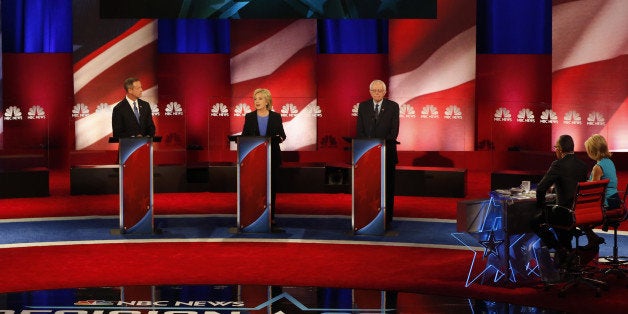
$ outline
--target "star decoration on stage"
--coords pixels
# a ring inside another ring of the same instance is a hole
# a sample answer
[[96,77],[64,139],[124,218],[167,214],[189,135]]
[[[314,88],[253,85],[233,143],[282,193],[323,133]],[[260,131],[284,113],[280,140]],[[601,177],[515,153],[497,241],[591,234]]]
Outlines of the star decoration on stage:
[[498,257],[499,257],[499,253],[497,249],[503,242],[503,240],[497,240],[495,239],[495,235],[493,230],[490,232],[487,240],[479,241],[481,245],[485,248],[484,252],[483,257],[484,258],[490,254],[492,254]]

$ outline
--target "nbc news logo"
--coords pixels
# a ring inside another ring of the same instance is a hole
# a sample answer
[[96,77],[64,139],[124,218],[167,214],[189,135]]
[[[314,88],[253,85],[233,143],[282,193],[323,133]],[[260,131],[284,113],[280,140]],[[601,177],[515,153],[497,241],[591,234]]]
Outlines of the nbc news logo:
[[599,126],[601,125],[605,125],[605,119],[602,113],[595,111],[590,113],[587,119],[587,125],[595,125]]
[[183,110],[181,106],[178,102],[171,102],[166,105],[165,114],[165,116],[182,116],[183,114]]
[[154,116],[160,116],[160,113],[159,108],[157,104],[150,104],[151,110],[151,115]]
[[545,123],[553,124],[558,123],[558,117],[556,113],[550,109],[545,109],[541,114],[540,119],[540,123],[542,123],[547,124]]
[[236,117],[240,117],[244,116],[248,113],[252,111],[249,105],[245,103],[239,103],[234,109],[234,116]]
[[292,103],[288,103],[284,105],[281,110],[281,116],[284,117],[296,117],[299,112],[298,108]]
[[416,118],[416,112],[413,106],[408,104],[404,104],[399,107],[400,112],[400,117],[405,118]]
[[22,113],[20,109],[16,106],[9,106],[5,111],[4,116],[4,120],[22,120]]
[[421,116],[419,117],[424,118],[435,119],[439,118],[439,113],[437,108],[433,105],[429,104],[429,105],[424,106],[421,111]]
[[457,120],[462,119],[462,112],[460,108],[456,105],[451,105],[447,107],[444,114],[444,118],[447,119]]
[[322,111],[320,107],[320,106],[313,104],[312,105],[308,105],[306,108],[307,112],[311,114],[312,116],[317,117],[322,117]]
[[531,109],[525,108],[521,110],[520,110],[517,116],[517,121],[520,122],[530,122],[534,123],[535,122],[535,118],[534,114]]
[[82,103],[78,103],[73,106],[72,113],[72,117],[75,118],[79,118],[86,117],[88,116],[90,112],[88,106]]
[[227,106],[222,103],[217,103],[213,105],[210,112],[210,116],[219,117],[227,117],[229,116],[229,112]]
[[509,110],[503,107],[499,107],[494,114],[494,121],[501,122],[507,122],[512,121],[512,116]]
[[581,125],[582,123],[582,119],[580,115],[577,111],[573,110],[566,112],[563,119],[563,123],[569,125]]
[[357,103],[352,107],[352,111],[351,115],[355,117],[359,116],[358,115],[358,113],[359,103]]
[[46,119],[46,115],[44,110],[41,106],[37,105],[34,105],[34,106],[30,108],[27,115],[27,119]]

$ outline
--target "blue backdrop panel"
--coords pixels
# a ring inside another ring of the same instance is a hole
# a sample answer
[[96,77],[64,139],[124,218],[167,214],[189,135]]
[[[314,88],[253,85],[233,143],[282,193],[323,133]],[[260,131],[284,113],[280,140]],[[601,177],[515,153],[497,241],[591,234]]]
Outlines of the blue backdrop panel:
[[192,19],[160,19],[158,22],[158,51],[161,53],[230,53],[230,20]]
[[3,52],[26,53],[67,53],[72,52],[72,0],[13,0],[11,1],[2,1],[2,28]]
[[354,20],[335,20],[326,19],[318,21],[318,53],[341,54],[345,54],[388,53],[388,20],[376,20],[372,19]]
[[551,0],[530,0],[526,1],[514,0],[478,0],[477,5],[477,53],[509,54],[544,54],[551,53],[552,41],[552,17]]

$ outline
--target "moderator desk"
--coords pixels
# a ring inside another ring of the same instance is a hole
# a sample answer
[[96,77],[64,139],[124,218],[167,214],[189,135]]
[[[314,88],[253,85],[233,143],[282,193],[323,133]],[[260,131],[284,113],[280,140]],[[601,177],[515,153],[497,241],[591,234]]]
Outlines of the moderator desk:
[[515,283],[536,280],[540,277],[551,276],[552,270],[546,268],[552,265],[549,261],[549,253],[541,250],[540,240],[530,229],[529,223],[537,212],[536,203],[536,196],[533,190],[526,194],[511,195],[510,190],[497,190],[491,192],[489,199],[459,201],[457,211],[457,231],[466,233],[474,239],[477,243],[469,243],[469,247],[479,245],[485,248],[481,258],[486,261],[486,265],[480,273],[474,275],[475,259],[472,263],[467,286],[477,281],[481,283],[500,282]]

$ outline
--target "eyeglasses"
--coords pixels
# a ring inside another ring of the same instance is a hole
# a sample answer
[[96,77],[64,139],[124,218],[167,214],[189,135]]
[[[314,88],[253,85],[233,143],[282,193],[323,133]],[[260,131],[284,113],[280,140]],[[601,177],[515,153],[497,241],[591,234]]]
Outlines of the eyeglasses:
[[384,89],[370,89],[371,92],[376,93],[383,93],[387,91]]
[[553,147],[553,151],[560,151],[561,149],[561,147],[557,145],[554,145]]

